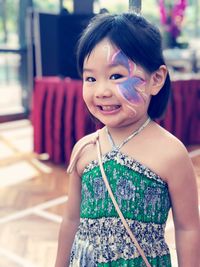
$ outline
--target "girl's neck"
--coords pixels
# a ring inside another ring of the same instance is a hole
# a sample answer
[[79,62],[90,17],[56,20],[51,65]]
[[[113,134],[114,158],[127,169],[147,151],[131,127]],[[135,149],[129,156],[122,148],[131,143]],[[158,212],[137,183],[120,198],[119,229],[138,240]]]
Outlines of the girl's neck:
[[112,127],[106,126],[106,127],[116,144],[116,145],[121,143],[122,142],[129,136],[134,132],[138,130],[148,119],[149,117],[147,116],[141,119],[140,119],[132,124],[124,126],[116,127]]

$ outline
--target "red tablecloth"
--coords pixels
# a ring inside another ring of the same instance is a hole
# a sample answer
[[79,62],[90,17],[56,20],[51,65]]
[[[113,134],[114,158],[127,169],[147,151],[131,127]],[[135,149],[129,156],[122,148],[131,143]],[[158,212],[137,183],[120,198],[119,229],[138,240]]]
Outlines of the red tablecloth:
[[95,126],[85,107],[82,97],[82,81],[67,79],[63,80],[55,77],[51,78],[39,78],[35,80],[35,85],[33,97],[33,117],[32,115],[34,131],[34,151],[37,153],[49,153],[50,159],[56,163],[68,162],[70,157],[71,151],[74,143],[86,134],[95,130]]
[[168,130],[178,138],[186,145],[196,144],[200,144],[200,80],[193,79],[191,80],[181,80],[172,82],[172,97],[167,110],[164,120],[161,120],[160,123],[162,126]]
[[[33,99],[33,114],[34,140],[34,151],[37,153],[48,153],[52,161],[56,163],[68,162],[70,157],[71,151],[74,144],[78,140],[83,136],[93,131],[97,128],[85,107],[82,97],[82,82],[78,80],[72,80],[67,78],[63,80],[57,77],[36,78]],[[159,121],[159,123],[182,141],[185,145],[192,144],[200,144],[200,80],[185,80],[183,81],[176,81],[172,82],[172,97],[170,102],[164,119]]]

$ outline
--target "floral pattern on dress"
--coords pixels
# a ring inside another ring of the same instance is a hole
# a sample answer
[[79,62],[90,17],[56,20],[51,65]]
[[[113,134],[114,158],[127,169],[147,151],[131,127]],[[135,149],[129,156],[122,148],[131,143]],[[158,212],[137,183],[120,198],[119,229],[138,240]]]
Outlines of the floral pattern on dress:
[[95,199],[99,200],[97,199],[103,199],[105,198],[105,194],[107,190],[104,182],[102,178],[103,177],[96,177],[94,180],[93,187],[95,198]]
[[[161,183],[166,185],[166,182],[163,181],[161,177],[152,171],[146,166],[142,164],[136,160],[129,156],[125,154],[120,151],[110,151],[102,156],[102,162],[104,163],[108,161],[113,159],[118,163],[122,165],[124,165],[131,169],[143,174],[147,177],[151,179],[153,179]],[[84,173],[92,169],[97,166],[98,166],[98,160],[93,160],[86,166],[83,172]]]
[[[140,256],[136,248],[119,218],[102,218],[98,219],[82,219],[73,245],[71,256],[71,262],[76,262],[81,261],[85,264],[87,258],[88,263],[87,267],[90,267],[89,262],[92,262],[94,267],[96,263],[103,263],[115,261],[122,258],[126,260],[137,258]],[[152,223],[143,223],[132,220],[127,220],[128,223],[136,238],[144,251],[145,255],[152,258],[161,257],[169,254],[169,250],[164,240],[164,231],[165,225],[161,225]],[[76,265],[82,267],[87,265]]]
[[[118,164],[115,160],[111,159],[104,162],[104,168],[113,193],[120,208],[125,217],[146,221],[153,221],[157,223],[162,223],[166,220],[171,203],[170,201],[168,189],[166,183],[161,183],[154,179],[150,179],[144,175],[122,164]],[[81,217],[88,217],[92,218],[105,216],[116,216],[116,211],[104,183],[99,167],[97,166],[83,173],[82,180],[82,194],[81,213]]]
[[79,240],[75,240],[75,242],[73,244],[70,261],[70,265],[68,266],[74,266],[79,267],[77,266],[84,267],[97,267],[92,244],[89,244],[89,242],[85,240],[81,240],[81,239]]

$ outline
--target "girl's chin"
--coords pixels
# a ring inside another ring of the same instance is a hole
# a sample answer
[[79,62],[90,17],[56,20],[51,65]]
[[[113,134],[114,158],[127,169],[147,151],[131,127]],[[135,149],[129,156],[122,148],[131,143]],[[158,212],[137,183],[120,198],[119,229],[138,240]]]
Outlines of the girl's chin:
[[107,119],[109,118],[105,119],[105,118],[103,119],[99,117],[98,116],[98,120],[103,124],[110,128],[121,128],[126,127],[124,128],[128,127],[134,123],[134,122],[131,121],[133,120],[124,119],[114,118],[113,116],[113,119]]
[[101,109],[90,111],[95,118],[99,121],[105,125],[106,125],[109,127],[115,127],[117,128],[127,126],[134,123],[138,116],[138,112],[134,110],[128,109],[124,112],[125,111],[121,112],[122,110],[122,109],[120,106],[120,108],[113,110],[99,110]]

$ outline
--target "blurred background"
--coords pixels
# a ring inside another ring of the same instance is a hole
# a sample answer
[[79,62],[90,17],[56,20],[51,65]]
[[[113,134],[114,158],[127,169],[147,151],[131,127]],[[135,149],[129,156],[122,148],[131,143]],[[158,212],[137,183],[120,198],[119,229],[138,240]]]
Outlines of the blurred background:
[[[91,17],[95,14],[106,9],[110,12],[122,12],[128,10],[129,0],[124,1],[116,0],[111,1],[99,0],[88,0],[82,1],[74,0],[47,0],[43,1],[35,0],[0,0],[0,122],[22,117],[26,117],[30,112],[32,108],[32,97],[34,78],[36,76],[54,76],[78,78],[75,65],[74,46],[81,31],[86,25]],[[146,0],[142,5],[142,14],[152,22],[159,26],[163,34],[166,59],[171,71],[177,71],[198,72],[200,68],[200,21],[199,17],[200,9],[200,5],[199,0],[175,1],[168,0],[164,1],[160,0]]]
[[[75,52],[76,44],[81,32],[95,14],[106,12],[119,13],[128,11],[130,4],[135,5],[141,4],[141,13],[160,28],[163,38],[164,55],[172,80],[172,94],[165,117],[161,118],[158,123],[168,130],[182,141],[187,148],[196,172],[198,188],[200,193],[200,22],[200,0],[147,0],[141,1],[99,0],[0,0],[0,225],[0,267],[54,267],[58,231],[65,204],[67,200],[68,180],[65,170],[69,161],[71,151],[75,142],[85,135],[96,130],[99,126],[95,125],[85,108],[82,98],[82,82],[77,74]],[[172,220],[170,215],[168,223],[166,236],[172,253],[173,266],[177,266]]]

